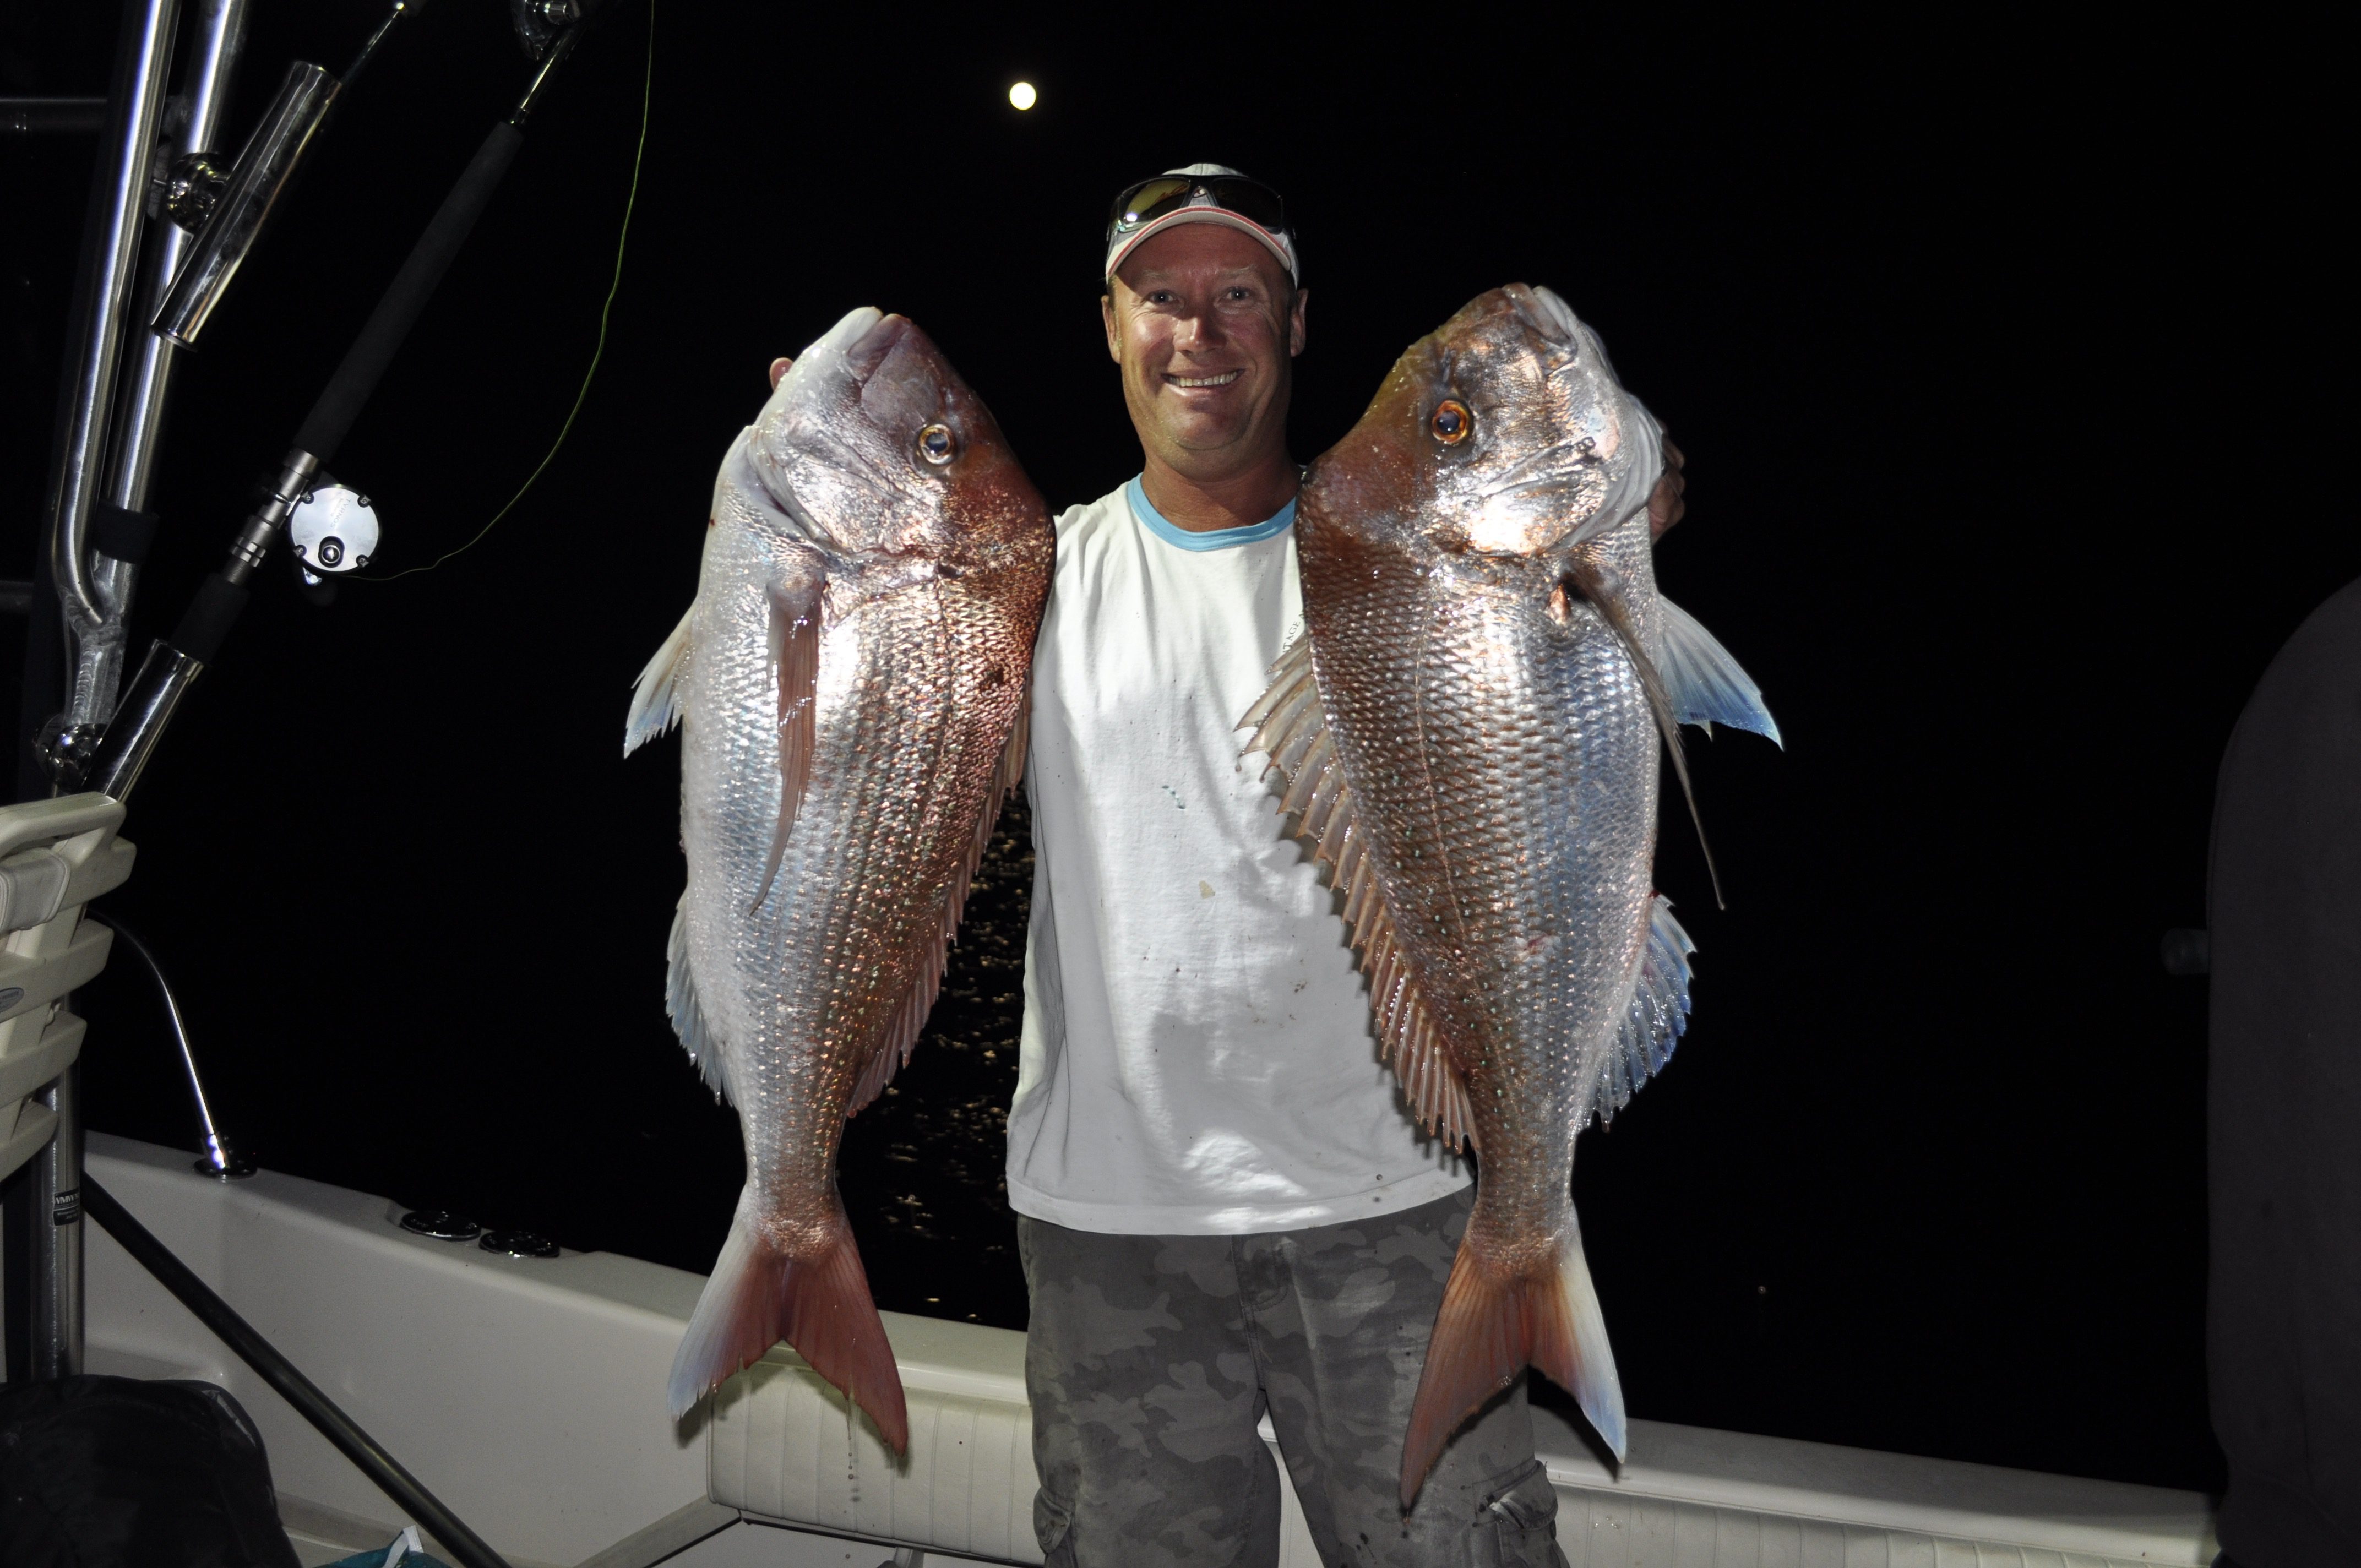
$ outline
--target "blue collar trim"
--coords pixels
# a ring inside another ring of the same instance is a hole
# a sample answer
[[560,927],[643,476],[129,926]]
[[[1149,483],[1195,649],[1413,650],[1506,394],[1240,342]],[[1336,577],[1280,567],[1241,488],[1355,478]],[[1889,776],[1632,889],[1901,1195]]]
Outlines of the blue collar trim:
[[1291,499],[1278,513],[1259,523],[1208,532],[1193,532],[1179,527],[1161,515],[1147,499],[1140,478],[1136,476],[1126,487],[1126,497],[1134,517],[1159,538],[1178,548],[1191,552],[1211,552],[1268,540],[1288,530],[1296,519],[1297,502]]

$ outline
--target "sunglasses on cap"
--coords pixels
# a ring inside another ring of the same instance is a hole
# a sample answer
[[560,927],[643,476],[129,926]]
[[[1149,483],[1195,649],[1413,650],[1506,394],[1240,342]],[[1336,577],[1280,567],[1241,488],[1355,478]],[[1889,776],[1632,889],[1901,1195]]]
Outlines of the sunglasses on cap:
[[1283,203],[1278,192],[1259,181],[1240,175],[1163,175],[1141,181],[1126,190],[1115,202],[1109,220],[1109,241],[1138,230],[1176,211],[1202,203],[1233,213],[1276,235],[1288,231]]

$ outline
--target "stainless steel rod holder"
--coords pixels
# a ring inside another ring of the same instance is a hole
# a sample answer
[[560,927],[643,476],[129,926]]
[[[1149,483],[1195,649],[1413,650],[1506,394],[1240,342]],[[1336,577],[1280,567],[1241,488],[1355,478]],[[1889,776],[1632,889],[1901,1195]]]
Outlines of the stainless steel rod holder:
[[154,641],[100,741],[82,786],[122,802],[126,801],[182,698],[204,666],[200,661],[159,640]]
[[53,477],[47,534],[60,606],[67,626],[76,630],[102,623],[105,615],[91,579],[85,541],[121,356],[126,317],[162,114],[179,0],[140,0],[125,13],[132,32],[123,41],[116,91],[110,106],[111,172],[99,198],[99,232],[77,361],[59,472]]
[[188,689],[214,656],[247,599],[246,583],[266,554],[295,503],[311,484],[321,465],[313,454],[299,449],[289,452],[268,496],[250,517],[232,548],[223,569],[206,583],[170,638],[154,642],[82,773],[78,785],[126,802]]
[[[104,499],[129,513],[144,512],[174,356],[175,345],[148,331],[126,332],[120,401],[113,422]],[[90,563],[93,587],[104,617],[97,624],[76,629],[76,663],[64,713],[67,732],[95,729],[112,718],[122,679],[126,649],[126,632],[140,564],[109,554],[103,534]],[[188,114],[170,150],[182,159],[203,151],[215,141],[244,38],[249,0],[197,0],[183,78]],[[191,236],[175,223],[148,225],[140,305],[143,312],[154,312],[170,288]]]
[[[85,765],[75,762],[79,785],[126,801],[190,685],[213,659],[248,597],[247,584],[264,560],[294,506],[343,439],[514,159],[525,123],[581,36],[578,23],[555,37],[510,117],[495,126],[419,240],[307,417],[264,502],[249,516],[221,569],[207,580],[170,639],[155,643]],[[183,278],[203,258],[193,254]],[[414,5],[397,5],[396,16]]]
[[241,151],[226,188],[214,203],[152,323],[156,333],[171,343],[192,347],[292,179],[302,156],[341,90],[336,78],[318,64],[293,61],[275,100]]

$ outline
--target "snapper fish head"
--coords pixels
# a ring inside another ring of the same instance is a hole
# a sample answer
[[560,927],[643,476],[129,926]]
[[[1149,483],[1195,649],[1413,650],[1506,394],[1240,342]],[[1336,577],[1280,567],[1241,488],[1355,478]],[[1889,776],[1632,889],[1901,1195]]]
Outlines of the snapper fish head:
[[1642,509],[1662,468],[1661,432],[1647,410],[1620,388],[1598,336],[1552,291],[1514,284],[1481,295],[1401,356],[1353,434],[1316,467],[1312,481],[1338,490],[1379,486],[1397,492],[1395,506],[1330,508],[1336,514],[1388,512],[1443,553],[1502,556],[1557,555],[1620,524]]
[[1039,530],[1046,510],[988,410],[927,335],[906,318],[865,307],[854,310],[797,357],[761,412],[723,477],[750,491],[782,531],[839,561],[884,555],[950,562],[1024,542]]

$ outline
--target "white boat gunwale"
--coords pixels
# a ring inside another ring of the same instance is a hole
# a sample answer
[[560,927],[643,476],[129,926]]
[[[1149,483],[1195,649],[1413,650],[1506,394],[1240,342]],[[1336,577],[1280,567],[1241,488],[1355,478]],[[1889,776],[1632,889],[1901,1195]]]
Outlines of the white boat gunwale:
[[[666,1419],[662,1394],[672,1354],[704,1281],[697,1274],[603,1252],[519,1259],[402,1231],[401,1207],[385,1199],[272,1171],[231,1183],[196,1174],[186,1152],[92,1133],[87,1166],[120,1201],[514,1563],[636,1568],[680,1547],[672,1538],[739,1517],[851,1539],[918,1546],[982,1561],[1039,1562],[1030,1533],[1032,1475],[1021,1334],[972,1323],[884,1313],[914,1410],[914,1453],[901,1466],[783,1346],[679,1426]],[[1659,1539],[1668,1563],[1748,1563],[1824,1556],[1848,1562],[1883,1535],[1887,1557],[1952,1560],[2052,1564],[2148,1563],[2203,1568],[2215,1553],[2210,1501],[2201,1494],[1637,1420],[1629,1461],[1612,1474],[1559,1416],[1536,1410],[1537,1442],[1560,1499],[1559,1539],[1575,1563],[1655,1560],[1642,1545]],[[291,1525],[343,1519],[349,1530],[398,1525],[390,1502],[100,1231],[92,1233],[89,1261],[90,1370],[203,1378],[231,1389],[262,1429]],[[750,1506],[764,1468],[793,1464],[805,1506],[786,1512]],[[917,1441],[930,1421],[964,1433],[981,1420],[995,1429],[990,1443],[952,1435],[932,1454]],[[1287,1563],[1312,1563],[1290,1492]],[[818,1443],[836,1458],[806,1470]]]

